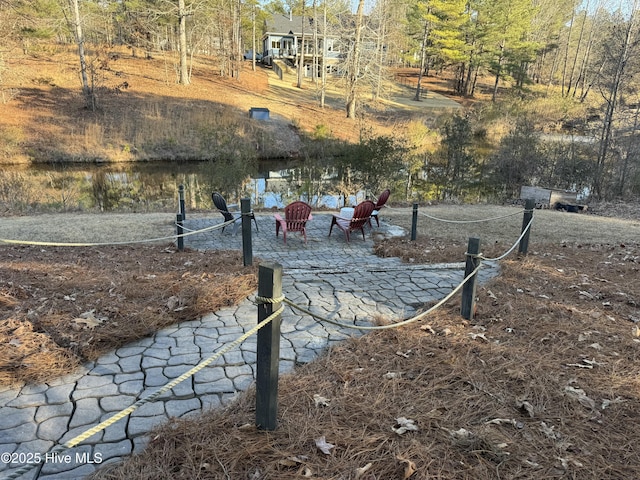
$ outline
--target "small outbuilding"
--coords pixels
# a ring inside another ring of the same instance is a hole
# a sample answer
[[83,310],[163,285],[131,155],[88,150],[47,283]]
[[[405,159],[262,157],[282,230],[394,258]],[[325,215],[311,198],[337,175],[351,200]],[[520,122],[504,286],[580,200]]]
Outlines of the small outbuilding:
[[521,186],[520,200],[534,199],[536,204],[536,208],[553,208],[559,210],[563,210],[571,212],[581,212],[587,210],[587,206],[578,204],[577,193],[565,190],[551,189],[529,186]]

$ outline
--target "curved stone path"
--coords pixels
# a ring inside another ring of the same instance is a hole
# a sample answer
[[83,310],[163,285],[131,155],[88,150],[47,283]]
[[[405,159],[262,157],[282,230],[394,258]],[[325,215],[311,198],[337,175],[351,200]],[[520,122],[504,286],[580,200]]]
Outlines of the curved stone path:
[[[151,429],[170,418],[199,413],[204,409],[222,406],[251,385],[255,375],[256,343],[255,335],[186,381],[75,447],[55,456],[44,457],[46,451],[71,439],[153,392],[191,368],[227,343],[234,340],[257,323],[257,308],[248,299],[241,304],[157,332],[154,336],[134,342],[83,366],[80,371],[41,385],[29,385],[19,389],[0,389],[0,479],[41,455],[46,460],[39,472],[36,468],[20,477],[26,479],[80,479],[106,463],[119,460],[145,447]],[[372,235],[390,235],[398,230],[382,221],[365,239],[355,233],[348,244],[342,232],[337,229],[328,237],[331,214],[317,214],[309,225],[307,246],[299,234],[289,234],[286,247],[281,238],[276,239],[273,216],[257,215],[259,233],[252,224],[254,261],[278,262],[283,265],[283,292],[288,299],[316,313],[345,323],[366,325],[373,315],[383,315],[394,319],[409,318],[423,303],[444,297],[463,279],[463,264],[432,266],[402,264],[397,258],[379,258],[372,254]],[[328,346],[360,333],[356,330],[321,324],[286,307],[282,317],[281,372],[289,371],[297,364],[310,362]],[[190,248],[211,250],[243,248],[241,235],[234,236],[228,227],[224,233],[215,230],[186,237],[185,245]],[[192,231],[220,223],[223,217],[215,215],[209,219],[187,219],[184,226]],[[496,265],[487,265],[480,272],[481,281],[496,273]]]

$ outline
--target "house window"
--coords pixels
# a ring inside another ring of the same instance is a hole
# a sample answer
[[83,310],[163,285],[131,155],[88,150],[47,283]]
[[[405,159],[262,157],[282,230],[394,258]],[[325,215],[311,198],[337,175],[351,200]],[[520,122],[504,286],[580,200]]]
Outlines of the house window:
[[278,41],[272,40],[272,48],[275,49],[279,49],[280,47],[280,41]]
[[329,52],[333,51],[334,47],[334,43],[333,39],[327,39],[326,42],[326,50]]

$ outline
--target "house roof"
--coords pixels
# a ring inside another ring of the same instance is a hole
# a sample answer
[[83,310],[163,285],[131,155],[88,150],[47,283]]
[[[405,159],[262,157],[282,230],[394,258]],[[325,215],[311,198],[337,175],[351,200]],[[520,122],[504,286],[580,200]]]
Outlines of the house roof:
[[[276,14],[265,20],[265,29],[266,33],[287,34],[291,32],[296,35],[302,35],[302,16],[292,16],[291,19],[288,15]],[[304,17],[304,28],[305,36],[311,33],[313,30],[315,21],[323,23],[323,18],[320,14],[317,19],[307,16]]]

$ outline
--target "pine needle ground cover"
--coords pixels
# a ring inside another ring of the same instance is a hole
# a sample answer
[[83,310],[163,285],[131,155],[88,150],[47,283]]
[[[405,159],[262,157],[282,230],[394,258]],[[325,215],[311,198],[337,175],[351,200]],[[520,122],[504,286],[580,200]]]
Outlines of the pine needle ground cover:
[[[461,319],[456,299],[427,318],[404,328],[367,334],[334,347],[322,357],[280,378],[278,429],[268,433],[254,428],[254,391],[248,391],[223,410],[206,411],[197,417],[176,419],[153,432],[147,450],[120,465],[105,465],[94,477],[104,479],[276,479],[299,478],[338,479],[483,479],[526,478],[632,479],[640,477],[639,437],[634,419],[639,407],[640,289],[637,282],[640,257],[637,217],[619,218],[537,211],[529,255],[503,260],[500,275],[478,289],[478,311],[472,322]],[[41,381],[41,371],[54,375],[70,371],[80,359],[89,358],[166,325],[238,301],[255,291],[254,272],[241,266],[241,258],[228,254],[229,264],[219,264],[219,256],[198,252],[175,253],[170,245],[76,249],[4,246],[2,268],[3,382]],[[418,242],[399,239],[377,241],[377,254],[399,256],[409,263],[461,262],[470,232],[421,222]],[[483,239],[485,257],[502,253],[519,233],[521,216],[508,220],[516,235],[504,228],[473,226],[473,231]],[[443,207],[428,212],[444,217],[488,218],[496,207]],[[409,216],[388,211],[385,220],[399,223]],[[9,357],[7,353],[31,346],[33,354]],[[138,314],[138,330],[129,327]]]

